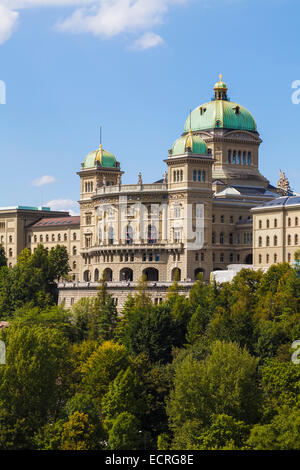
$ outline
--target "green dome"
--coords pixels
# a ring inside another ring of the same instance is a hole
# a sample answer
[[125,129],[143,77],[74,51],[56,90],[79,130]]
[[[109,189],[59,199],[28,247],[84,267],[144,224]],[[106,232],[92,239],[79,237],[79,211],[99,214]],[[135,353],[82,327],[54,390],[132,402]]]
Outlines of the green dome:
[[189,134],[181,137],[174,143],[172,150],[172,155],[174,156],[181,155],[186,153],[188,148],[190,148],[192,153],[200,155],[207,155],[207,148],[206,144],[202,138],[198,135],[194,135],[190,132]]
[[88,154],[85,160],[84,164],[84,168],[96,168],[98,161],[101,167],[114,168],[118,165],[117,164],[115,156],[111,153],[105,150],[104,150],[101,145],[100,148]]
[[248,110],[239,104],[225,100],[214,100],[204,104],[193,111],[186,121],[184,131],[188,132],[191,124],[192,131],[206,130],[211,129],[218,128],[242,130],[256,132],[257,130],[256,122]]

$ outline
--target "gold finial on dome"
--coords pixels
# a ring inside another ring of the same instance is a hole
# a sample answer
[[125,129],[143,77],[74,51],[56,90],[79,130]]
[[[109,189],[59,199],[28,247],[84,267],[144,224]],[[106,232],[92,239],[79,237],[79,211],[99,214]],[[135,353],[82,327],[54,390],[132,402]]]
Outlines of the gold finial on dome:
[[188,148],[189,149],[193,150],[193,138],[192,131],[190,128],[189,133],[186,139],[185,146],[185,150],[186,152]]
[[221,73],[219,76],[220,82],[222,82],[223,75]]

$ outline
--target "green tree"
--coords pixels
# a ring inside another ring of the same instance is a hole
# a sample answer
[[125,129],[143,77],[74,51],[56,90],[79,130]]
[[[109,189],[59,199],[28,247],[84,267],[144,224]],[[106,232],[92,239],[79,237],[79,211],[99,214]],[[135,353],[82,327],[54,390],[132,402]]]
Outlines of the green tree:
[[[0,447],[4,448],[8,445],[12,448],[27,448],[31,446],[31,439],[38,428],[44,425],[49,417],[55,417],[59,409],[59,404],[65,392],[63,377],[64,377],[64,360],[67,355],[68,344],[62,334],[58,331],[38,326],[24,326],[12,325],[1,333],[1,339],[6,343],[6,366],[0,369],[0,427],[2,431],[0,438]],[[3,442],[3,435],[8,429],[10,437],[7,442]]]
[[89,422],[89,418],[86,414],[75,411],[70,417],[68,421],[64,423],[62,432],[60,450],[93,450],[101,448],[97,431],[95,426]]
[[48,256],[49,258],[51,277],[54,280],[58,280],[58,281],[62,278],[67,277],[71,269],[69,265],[69,255],[66,247],[62,245],[56,245],[56,247],[51,249]]
[[278,414],[273,418],[269,424],[258,424],[253,427],[248,441],[248,445],[255,450],[300,450],[300,411],[298,406],[292,409],[287,406],[285,406],[280,409]]
[[247,424],[255,422],[258,417],[258,412],[260,404],[260,394],[257,381],[257,360],[250,355],[246,350],[240,349],[237,344],[217,341],[211,345],[211,353],[202,361],[195,360],[191,355],[187,355],[178,365],[175,370],[174,383],[174,388],[171,392],[168,407],[168,413],[170,420],[170,426],[175,435],[175,447],[184,449],[191,436],[199,436],[210,424],[212,416],[216,414],[225,414],[231,416],[237,420],[243,421]]
[[123,412],[115,419],[109,433],[109,448],[112,450],[137,450],[141,449],[142,444],[141,439],[142,441],[140,430],[140,424],[136,417],[127,412]]
[[95,303],[96,315],[97,321],[98,337],[100,341],[105,341],[112,340],[115,335],[115,331],[117,327],[118,319],[118,315],[116,307],[114,301],[112,297],[108,292],[107,287],[107,283],[105,279],[105,273],[103,273],[97,296]]
[[7,266],[7,259],[6,257],[5,250],[2,244],[0,244],[0,268],[5,267],[3,266]]
[[125,346],[108,341],[105,342],[95,350],[81,367],[83,390],[89,393],[92,398],[97,400],[98,403],[101,404],[102,398],[107,392],[111,381],[113,381],[120,371],[126,369],[128,365],[128,355]]

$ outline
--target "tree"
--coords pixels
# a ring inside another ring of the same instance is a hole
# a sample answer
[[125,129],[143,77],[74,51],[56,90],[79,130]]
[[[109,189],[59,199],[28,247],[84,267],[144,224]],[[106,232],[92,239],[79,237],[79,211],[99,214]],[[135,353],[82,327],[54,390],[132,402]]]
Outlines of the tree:
[[69,255],[66,247],[61,245],[56,245],[56,247],[51,249],[49,253],[49,260],[51,277],[54,281],[55,279],[59,281],[62,278],[67,277],[71,269],[69,265]]
[[171,392],[167,409],[170,421],[170,426],[175,435],[174,445],[183,449],[193,438],[196,446],[196,439],[210,424],[212,416],[216,414],[225,414],[231,416],[235,419],[249,424],[257,421],[260,402],[260,394],[257,381],[257,361],[244,349],[239,348],[236,344],[217,341],[211,345],[211,353],[202,361],[195,360],[191,355],[187,355],[178,365],[175,370],[174,383],[174,388]]
[[1,339],[6,343],[6,366],[0,369],[0,428],[5,432],[9,430],[10,437],[7,443],[12,448],[27,448],[31,446],[31,440],[35,431],[46,423],[48,418],[56,416],[62,396],[65,392],[63,377],[64,377],[64,361],[67,354],[68,345],[62,334],[56,330],[33,325],[27,326],[12,325],[1,333]]
[[126,369],[128,365],[128,356],[125,346],[108,341],[104,343],[96,349],[82,366],[81,368],[82,378],[82,386],[84,391],[89,393],[92,398],[97,400],[100,405],[103,397],[108,390],[110,382],[113,381],[120,371]]
[[129,367],[124,371],[120,371],[114,381],[110,383],[108,391],[102,401],[102,411],[106,417],[106,425],[110,428],[113,421],[117,416],[126,411],[133,415],[141,421],[147,409],[147,404],[146,400],[145,387],[138,374]]
[[300,411],[298,406],[292,409],[287,406],[285,406],[280,409],[278,414],[273,418],[269,424],[258,424],[253,427],[248,441],[248,445],[255,450],[300,450]]
[[127,324],[124,328],[124,332],[122,342],[128,349],[131,354],[136,355],[143,353],[148,356],[151,362],[161,361],[163,364],[171,360],[171,354],[173,345],[177,345],[180,332],[176,331],[173,317],[167,305],[163,304],[159,306],[148,305],[142,309],[135,308],[127,317]]
[[118,315],[116,307],[114,301],[112,297],[108,292],[107,287],[107,283],[105,279],[105,274],[103,271],[101,282],[98,291],[97,298],[95,302],[96,318],[97,323],[98,337],[100,341],[106,341],[114,339],[115,332],[117,325],[118,319]]
[[2,244],[0,244],[0,268],[5,267],[3,266],[7,266],[7,259],[5,254],[5,250]]
[[60,450],[94,450],[100,448],[100,444],[98,440],[99,437],[96,431],[96,427],[89,422],[89,418],[86,414],[75,411],[70,417],[68,421],[64,423],[62,432]]
[[199,450],[232,450],[245,449],[247,446],[247,439],[249,436],[250,426],[245,425],[244,421],[239,421],[225,414],[213,416],[212,423],[209,428],[200,435],[196,447]]
[[113,424],[109,433],[109,448],[112,450],[137,450],[141,449],[141,440],[140,426],[139,422],[136,417],[131,414],[127,412],[123,412],[114,420]]

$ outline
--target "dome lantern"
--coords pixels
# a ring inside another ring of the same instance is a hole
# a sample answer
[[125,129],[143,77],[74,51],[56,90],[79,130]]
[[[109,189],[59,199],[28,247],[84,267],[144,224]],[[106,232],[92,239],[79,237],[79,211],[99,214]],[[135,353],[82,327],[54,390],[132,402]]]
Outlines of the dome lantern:
[[220,81],[216,83],[214,87],[215,97],[214,99],[217,100],[223,100],[228,101],[228,98],[227,93],[228,89],[226,83],[222,81],[222,74],[220,74],[219,77]]

